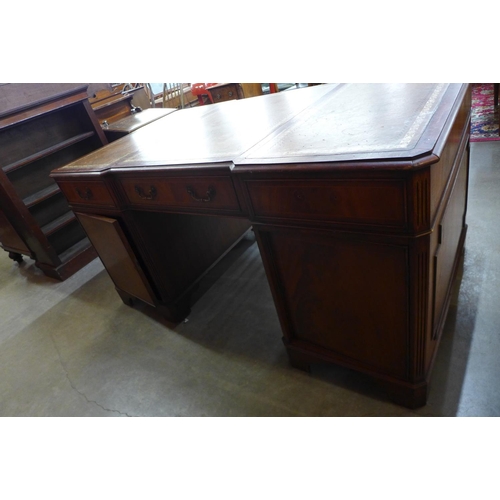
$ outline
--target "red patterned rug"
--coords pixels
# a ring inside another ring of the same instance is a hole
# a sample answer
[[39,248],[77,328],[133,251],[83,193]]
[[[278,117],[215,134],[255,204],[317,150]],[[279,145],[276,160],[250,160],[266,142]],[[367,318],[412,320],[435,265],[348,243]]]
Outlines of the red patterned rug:
[[470,141],[475,142],[500,140],[499,131],[499,110],[494,105],[494,89],[493,83],[481,83],[479,84],[472,84],[472,98],[471,121],[471,134]]

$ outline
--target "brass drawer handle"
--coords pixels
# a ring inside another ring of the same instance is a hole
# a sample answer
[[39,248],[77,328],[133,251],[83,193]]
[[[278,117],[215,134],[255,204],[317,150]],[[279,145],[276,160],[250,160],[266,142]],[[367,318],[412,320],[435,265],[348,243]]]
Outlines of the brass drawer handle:
[[189,186],[186,189],[188,194],[196,201],[199,202],[208,202],[212,201],[216,193],[214,188],[211,186],[209,186],[206,193],[204,198],[201,198],[197,196],[193,188]]
[[93,194],[89,187],[88,189],[87,187],[83,192],[79,190],[81,189],[76,188],[76,191],[77,193],[82,199],[87,201],[92,199],[93,198]]
[[143,189],[139,186],[135,184],[135,190],[139,197],[143,199],[151,200],[155,199],[157,195],[157,191],[155,187],[154,186],[150,186],[149,192],[145,193]]

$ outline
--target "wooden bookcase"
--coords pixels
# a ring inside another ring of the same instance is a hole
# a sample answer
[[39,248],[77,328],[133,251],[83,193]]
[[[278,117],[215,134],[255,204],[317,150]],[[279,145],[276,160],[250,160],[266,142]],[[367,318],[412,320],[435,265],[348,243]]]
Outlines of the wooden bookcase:
[[62,84],[10,84],[1,88],[0,101],[0,245],[14,261],[22,262],[23,255],[29,256],[46,275],[59,280],[65,280],[97,256],[86,235],[56,183],[49,175],[52,170],[65,165],[106,144],[107,140],[88,101],[87,85]]

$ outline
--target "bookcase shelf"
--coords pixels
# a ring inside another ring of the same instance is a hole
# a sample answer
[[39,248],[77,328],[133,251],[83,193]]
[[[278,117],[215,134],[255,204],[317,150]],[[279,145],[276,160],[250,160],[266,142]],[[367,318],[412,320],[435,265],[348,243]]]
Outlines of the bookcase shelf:
[[25,166],[36,161],[51,155],[61,150],[69,147],[94,135],[94,132],[86,132],[88,133],[79,134],[67,140],[65,140],[54,146],[45,149],[6,166],[2,167],[3,171],[7,174],[17,169]]
[[29,208],[50,198],[61,192],[58,186],[55,184],[42,189],[27,197],[23,199],[23,203]]

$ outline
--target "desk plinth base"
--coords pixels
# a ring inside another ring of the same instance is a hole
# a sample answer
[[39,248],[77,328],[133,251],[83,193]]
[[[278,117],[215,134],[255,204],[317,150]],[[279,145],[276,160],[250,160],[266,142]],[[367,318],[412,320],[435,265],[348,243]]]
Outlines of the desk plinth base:
[[[186,319],[191,311],[191,294],[187,294],[183,299],[171,304],[161,304],[157,303],[154,307],[160,314],[163,318],[172,323],[179,323]],[[125,305],[133,307],[136,302],[144,302],[119,288],[114,287]]]
[[[419,408],[426,405],[428,392],[428,382],[425,381],[414,384],[409,383],[386,378],[381,378],[376,374],[366,372],[368,377],[393,401],[397,404],[412,409]],[[289,357],[290,363],[292,367],[306,372],[311,374],[311,365],[325,363],[345,366],[347,368],[354,368],[347,364],[334,360],[329,360],[324,356],[305,351],[290,344],[287,340],[283,338],[284,343]],[[360,373],[359,367],[354,369]]]

